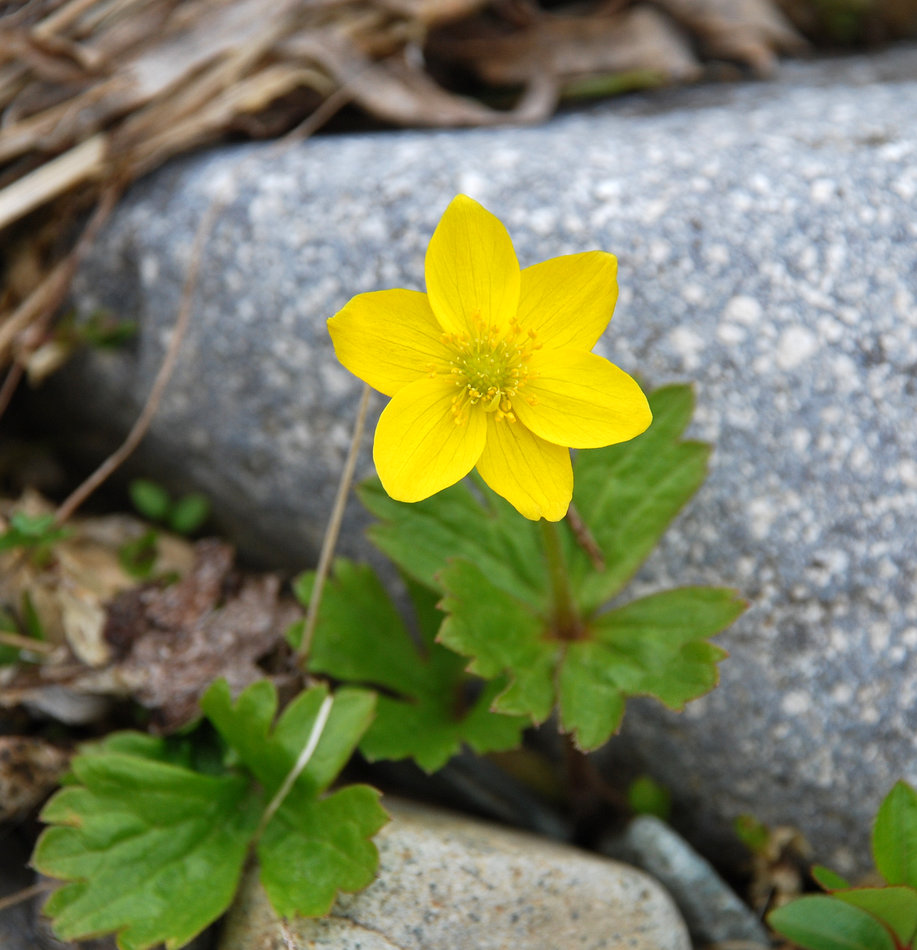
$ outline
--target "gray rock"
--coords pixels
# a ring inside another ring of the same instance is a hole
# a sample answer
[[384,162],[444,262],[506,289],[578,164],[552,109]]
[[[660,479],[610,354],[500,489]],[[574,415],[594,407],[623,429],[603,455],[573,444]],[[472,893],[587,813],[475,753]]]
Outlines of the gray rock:
[[734,941],[758,945],[764,950],[770,943],[767,930],[749,907],[741,901],[710,865],[664,822],[652,816],[644,815],[633,819],[622,834],[607,839],[599,849],[608,856],[637,866],[661,882],[667,889],[680,909],[695,945],[719,945]]
[[[123,434],[146,395],[176,313],[195,227],[214,197],[228,201],[207,247],[192,324],[177,371],[135,469],[211,493],[223,523],[249,553],[300,566],[316,548],[346,446],[359,385],[335,364],[323,322],[354,293],[383,287],[422,286],[424,248],[440,214],[456,191],[470,192],[507,222],[523,264],[598,246],[618,253],[622,288],[616,316],[600,348],[651,385],[694,379],[699,403],[694,435],[716,442],[711,478],[634,582],[636,593],[688,583],[733,584],[754,606],[720,641],[730,652],[718,691],[676,716],[649,702],[633,703],[613,757],[643,757],[655,777],[672,788],[690,840],[717,849],[739,813],[804,829],[820,859],[846,872],[869,865],[867,834],[877,804],[899,776],[917,782],[917,597],[917,87],[917,52],[909,46],[882,57],[793,65],[771,84],[709,87],[635,96],[564,115],[542,128],[380,133],[327,137],[285,150],[272,146],[229,147],[174,163],[133,189],[79,275],[75,299],[82,309],[104,304],[143,326],[136,344],[117,354],[92,354],[56,380],[52,407],[81,442]],[[343,548],[359,551],[358,520],[351,520]]]
[[394,818],[376,838],[380,851],[380,875],[364,893],[339,896],[329,917],[321,920],[293,920],[285,926],[289,942],[282,942],[281,926],[255,877],[249,876],[227,919],[218,950],[251,950],[264,946],[326,947],[343,950],[537,950],[623,948],[634,950],[690,950],[689,936],[669,896],[657,883],[635,869],[535,837],[447,813],[386,799],[384,803]]

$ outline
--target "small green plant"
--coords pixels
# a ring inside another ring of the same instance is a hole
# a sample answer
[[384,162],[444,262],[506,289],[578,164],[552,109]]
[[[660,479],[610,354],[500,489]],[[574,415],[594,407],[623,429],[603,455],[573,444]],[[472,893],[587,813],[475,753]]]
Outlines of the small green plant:
[[278,695],[270,681],[257,681],[232,702],[226,681],[219,680],[202,699],[203,712],[217,734],[215,751],[206,733],[184,739],[166,739],[130,732],[113,734],[100,743],[86,746],[72,762],[72,773],[41,813],[49,826],[39,839],[32,861],[41,872],[68,882],[51,896],[44,909],[54,920],[54,931],[65,941],[113,931],[122,950],[139,950],[164,942],[169,949],[182,946],[225,911],[236,892],[247,857],[256,854],[262,883],[278,915],[324,915],[338,892],[365,888],[375,874],[379,854],[370,840],[387,819],[374,788],[354,785],[326,794],[372,717],[375,695],[365,690],[343,689],[332,695],[320,685],[301,693],[275,722]]
[[815,867],[812,872],[817,883],[828,893],[821,895],[803,896],[772,912],[767,921],[773,929],[805,950],[917,950],[917,792],[905,782],[899,781],[883,801],[876,816],[872,837],[872,850],[876,869],[885,882],[882,886],[854,887],[838,874],[824,867]]
[[[480,483],[456,485],[414,505],[393,501],[375,480],[360,487],[360,499],[380,520],[370,531],[371,538],[414,584],[424,587],[440,605],[424,635],[427,643],[467,659],[463,665],[483,686],[490,712],[541,724],[557,707],[560,725],[583,750],[599,747],[619,728],[627,696],[649,693],[676,710],[717,684],[717,664],[726,654],[707,640],[734,621],[746,606],[733,590],[695,587],[665,591],[607,609],[642,563],[672,519],[704,480],[709,447],[679,439],[691,416],[693,401],[689,387],[674,386],[657,390],[650,398],[655,420],[650,430],[630,442],[579,454],[575,463],[574,508],[604,557],[599,565],[567,522],[561,523],[556,549],[544,525],[519,518],[513,507]],[[309,668],[344,680],[366,683],[416,704],[416,694],[385,670],[392,663],[408,664],[392,646],[396,625],[400,642],[409,642],[371,571],[340,561],[321,608]],[[464,675],[447,689],[444,682],[429,685],[432,695],[460,695]],[[425,657],[428,679],[438,676],[438,652]],[[372,759],[378,728],[369,731],[365,751]],[[427,741],[422,730],[406,729],[405,740]],[[552,582],[552,572],[565,578],[561,591]],[[381,624],[370,622],[374,615],[389,618]]]
[[627,790],[628,803],[635,814],[650,815],[665,821],[669,819],[672,803],[672,797],[670,792],[666,787],[661,785],[648,775],[642,775],[633,781]]
[[205,523],[210,511],[210,502],[206,496],[194,491],[174,500],[164,487],[154,481],[146,479],[135,479],[130,482],[128,489],[131,500],[138,512],[147,520],[161,524],[178,534],[186,536],[194,534]]
[[69,534],[68,529],[58,526],[52,513],[33,515],[18,510],[10,515],[8,527],[0,536],[0,553],[18,549],[26,553],[33,564],[39,567],[47,566],[53,558],[53,546]]
[[771,832],[768,826],[752,815],[745,814],[737,817],[733,824],[734,829],[738,838],[752,854],[760,854],[764,853],[771,838]]
[[74,349],[81,346],[88,346],[98,349],[116,349],[126,344],[137,334],[138,326],[136,322],[120,320],[103,310],[94,310],[81,320],[75,311],[67,312],[57,323],[54,333],[55,341],[69,349]]
[[[582,751],[599,747],[619,728],[629,696],[652,695],[674,710],[715,687],[724,651],[709,641],[742,613],[746,603],[731,589],[689,586],[622,601],[622,590],[706,476],[709,446],[681,438],[694,409],[690,387],[667,386],[646,397],[637,381],[591,350],[611,318],[616,294],[616,261],[601,251],[556,258],[522,271],[504,226],[473,200],[459,195],[444,214],[426,254],[428,294],[398,289],[358,295],[328,323],[338,358],[391,399],[376,429],[374,456],[379,477],[361,486],[360,499],[377,519],[370,537],[398,568],[411,596],[411,616],[403,617],[372,568],[340,558],[328,575],[334,526],[316,572],[301,576],[294,587],[308,614],[288,632],[309,688],[291,701],[271,731],[278,699],[270,682],[255,683],[233,704],[225,682],[214,684],[202,699],[203,714],[218,737],[217,755],[209,754],[206,729],[173,741],[125,732],[82,750],[67,786],[50,801],[33,863],[46,874],[68,882],[46,904],[56,932],[65,940],[114,931],[123,950],[181,946],[229,906],[248,854],[256,854],[264,887],[279,916],[324,914],[338,891],[364,888],[374,875],[377,853],[369,840],[386,819],[373,790],[360,785],[325,793],[356,746],[370,760],[411,758],[427,772],[441,768],[464,744],[481,753],[517,747],[524,728],[551,716]],[[195,530],[207,512],[147,480],[131,484],[133,502],[146,518],[184,532]],[[137,571],[152,570],[148,535],[128,555]],[[664,807],[661,792],[645,786],[634,800]],[[358,424],[345,472],[351,472],[361,432]],[[340,683],[333,701],[320,675]]]
[[[199,530],[206,521],[210,511],[210,500],[201,493],[193,492],[176,499],[160,484],[148,479],[136,479],[129,482],[128,491],[135,509],[147,520],[163,526],[180,535],[189,536]],[[149,528],[136,538],[124,543],[118,551],[121,566],[132,577],[142,582],[153,578],[159,551],[159,534],[156,528]]]
[[153,575],[158,555],[158,533],[155,529],[149,528],[136,538],[122,544],[118,550],[119,562],[126,573],[136,580],[145,581],[150,579]]

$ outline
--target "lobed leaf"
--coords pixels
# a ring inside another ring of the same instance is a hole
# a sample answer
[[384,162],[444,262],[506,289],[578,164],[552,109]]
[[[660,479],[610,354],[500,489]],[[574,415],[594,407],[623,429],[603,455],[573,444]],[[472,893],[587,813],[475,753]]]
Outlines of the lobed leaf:
[[[576,454],[574,502],[590,542],[567,522],[559,526],[560,543],[580,627],[570,630],[555,629],[547,563],[537,525],[519,517],[512,507],[480,483],[475,490],[460,484],[421,503],[403,504],[389,499],[376,482],[362,486],[361,499],[381,520],[370,535],[411,579],[446,594],[440,606],[447,615],[437,638],[441,644],[471,660],[467,670],[487,679],[504,681],[502,691],[493,693],[493,710],[542,722],[557,704],[562,725],[583,749],[598,747],[619,727],[628,695],[651,694],[675,710],[711,689],[718,680],[717,663],[727,654],[706,640],[736,619],[745,606],[731,590],[692,588],[660,594],[604,614],[599,612],[639,567],[671,521],[706,476],[709,446],[680,439],[693,411],[693,396],[688,386],[669,386],[650,394],[654,422],[646,432],[629,442]],[[382,664],[400,663],[404,645],[396,645]],[[342,659],[334,668],[342,675],[349,661]],[[598,570],[594,564],[597,547],[604,563]],[[380,716],[387,716],[387,701],[380,701]]]
[[[269,680],[258,681],[243,691],[233,704],[226,680],[217,680],[200,701],[204,712],[230,747],[237,753],[241,761],[258,779],[269,796],[273,796],[281,786],[307,743],[328,691],[326,686],[315,686],[297,696],[286,708],[272,731],[271,727],[277,706],[276,689]],[[335,693],[331,711],[315,750],[293,786],[314,796],[327,788],[350,757],[373,715],[375,696],[366,690],[344,688]]]
[[510,679],[509,687],[495,699],[494,707],[502,713],[529,715],[535,723],[546,720],[554,703],[554,676],[559,650],[558,645],[547,637],[545,621],[526,605],[503,590],[477,565],[461,560],[454,560],[440,572],[439,578],[446,591],[441,608],[448,614],[440,629],[437,641],[471,659],[468,670],[487,679],[507,675]]
[[453,486],[423,501],[409,504],[395,501],[386,494],[376,478],[358,487],[358,494],[365,507],[380,519],[369,531],[370,538],[408,577],[435,590],[443,590],[436,574],[449,559],[460,558],[476,563],[498,587],[536,607],[544,606],[548,582],[536,524],[521,518],[510,505],[486,488],[481,488],[482,498],[478,498],[465,482]]
[[707,475],[710,445],[679,439],[692,417],[694,402],[690,386],[675,385],[660,388],[648,395],[654,421],[645,433],[630,441],[600,449],[577,452],[574,462],[574,504],[604,555],[605,568],[595,572],[584,552],[570,541],[568,559],[577,602],[584,614],[596,609],[614,597],[643,563],[675,516],[698,489]]
[[42,872],[69,882],[52,895],[45,908],[63,940],[116,932],[122,950],[141,950],[163,941],[169,949],[183,945],[226,910],[236,890],[246,856],[264,824],[257,846],[265,889],[280,914],[326,913],[338,890],[357,890],[370,882],[378,866],[378,854],[370,838],[387,820],[375,790],[357,785],[320,798],[350,756],[372,717],[376,696],[362,689],[342,689],[336,694],[312,755],[273,813],[266,810],[311,742],[328,689],[317,686],[297,696],[275,723],[277,692],[270,681],[255,682],[234,703],[224,680],[210,687],[201,704],[235,760],[248,771],[230,770],[215,757],[212,743],[117,732],[74,758],[68,784],[50,800],[41,817],[52,826],[41,835],[33,860]]
[[[443,614],[435,608],[436,595],[414,584],[411,589],[422,642],[418,649],[372,568],[339,559],[325,590],[309,658],[309,669],[351,682],[367,684],[385,691],[378,699],[376,717],[360,743],[361,751],[371,760],[412,757],[424,769],[431,772],[442,766],[465,742],[480,752],[501,750],[518,746],[524,722],[517,718],[491,712],[489,708],[501,684],[487,684],[475,694],[475,685],[465,673],[462,658],[434,642]],[[311,583],[304,581],[297,585],[301,592],[311,589]]]
[[122,950],[142,950],[164,941],[168,948],[181,947],[226,910],[236,890],[252,833],[259,817],[258,801],[246,778],[234,775],[208,776],[134,753],[111,751],[77,756],[71,765],[78,784],[62,789],[47,803],[41,819],[53,825],[41,834],[32,862],[44,874],[70,882],[53,893],[44,910],[54,918],[54,930],[64,941],[115,931]]
[[267,826],[257,849],[261,870],[261,881],[275,911],[281,916],[319,916],[329,912],[338,891],[355,892],[369,885],[375,876],[378,863],[378,852],[371,839],[390,818],[379,803],[379,792],[365,785],[353,785],[322,799],[310,798],[298,790],[292,793]]
[[448,592],[442,606],[449,614],[441,629],[438,640],[472,660],[469,670],[485,677],[507,676],[510,684],[494,703],[500,711],[529,715],[536,723],[544,720],[557,702],[563,728],[574,734],[577,744],[586,750],[598,747],[618,729],[629,694],[652,694],[675,710],[712,688],[717,678],[716,665],[726,653],[705,640],[731,623],[746,607],[733,590],[706,588],[684,588],[647,597],[597,617],[587,625],[583,639],[566,642],[553,637],[549,622],[492,584],[475,565],[454,560],[439,575]]

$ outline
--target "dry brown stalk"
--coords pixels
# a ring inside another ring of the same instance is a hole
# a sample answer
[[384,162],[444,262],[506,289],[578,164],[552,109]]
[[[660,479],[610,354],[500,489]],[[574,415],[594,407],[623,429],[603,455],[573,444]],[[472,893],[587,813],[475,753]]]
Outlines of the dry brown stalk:
[[222,203],[214,202],[208,209],[198,228],[191,254],[187,275],[176,321],[169,344],[145,405],[124,441],[107,459],[68,496],[55,513],[55,524],[63,524],[95,490],[109,478],[137,447],[145,434],[157,410],[176,363],[182,342],[190,319],[194,292],[205,243],[209,235],[216,217],[222,207]]
[[107,145],[105,135],[97,134],[24,176],[0,192],[0,230],[46,202],[64,193],[73,187],[99,175],[105,167]]

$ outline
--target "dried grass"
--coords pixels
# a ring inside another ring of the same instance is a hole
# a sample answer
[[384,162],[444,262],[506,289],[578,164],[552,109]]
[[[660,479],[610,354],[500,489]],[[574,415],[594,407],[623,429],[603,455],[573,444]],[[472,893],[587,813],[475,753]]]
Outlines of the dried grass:
[[[0,242],[6,263],[0,300],[0,366],[26,361],[45,335],[50,318],[63,301],[81,250],[126,185],[171,157],[238,131],[250,136],[271,136],[303,122],[330,96],[346,87],[350,98],[372,113],[392,122],[436,125],[480,124],[503,119],[481,105],[453,96],[436,86],[406,53],[433,24],[474,11],[483,0],[276,0],[271,5],[258,0],[33,0],[0,17]],[[86,211],[97,210],[84,225]]]

